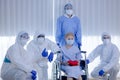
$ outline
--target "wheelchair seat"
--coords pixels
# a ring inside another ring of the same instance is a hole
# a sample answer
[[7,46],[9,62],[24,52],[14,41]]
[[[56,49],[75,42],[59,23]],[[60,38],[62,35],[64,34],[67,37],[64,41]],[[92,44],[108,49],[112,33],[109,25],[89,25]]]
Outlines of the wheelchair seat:
[[[85,70],[85,60],[81,60],[80,65],[81,69],[84,70]],[[67,80],[67,75],[61,75],[60,77],[62,78],[58,78],[55,80]],[[81,75],[82,79],[83,80],[87,80],[87,75]],[[64,72],[62,73],[67,74],[62,70],[59,71]],[[78,80],[74,78],[73,78],[73,80]],[[57,65],[56,67],[58,67]]]
[[[55,67],[56,68],[56,74],[55,75],[56,75],[56,79],[53,79],[53,80],[67,80],[67,75],[61,75],[61,72],[65,73],[61,70],[60,66],[61,65],[60,62],[59,62],[56,64],[56,67]],[[87,70],[86,70],[87,69],[87,65],[84,59],[80,61],[80,66],[82,70],[86,73],[80,76],[82,77],[82,80],[89,80],[87,79],[88,77],[87,77]],[[87,53],[84,51],[80,53]],[[77,79],[73,78],[73,80],[77,80]],[[86,57],[86,54],[85,54],[85,57]],[[86,58],[85,59],[86,59]]]

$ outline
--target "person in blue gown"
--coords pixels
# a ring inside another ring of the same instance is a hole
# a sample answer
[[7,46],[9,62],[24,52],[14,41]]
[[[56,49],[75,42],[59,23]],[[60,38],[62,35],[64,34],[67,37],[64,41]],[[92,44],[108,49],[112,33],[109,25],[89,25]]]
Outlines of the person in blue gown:
[[61,46],[65,45],[64,35],[66,35],[68,33],[73,33],[75,37],[75,41],[74,45],[78,46],[79,49],[81,45],[81,26],[80,21],[78,17],[74,15],[73,10],[73,8],[71,4],[69,3],[64,6],[65,14],[61,16],[57,19],[57,23],[56,34],[56,38],[55,36],[57,45]]

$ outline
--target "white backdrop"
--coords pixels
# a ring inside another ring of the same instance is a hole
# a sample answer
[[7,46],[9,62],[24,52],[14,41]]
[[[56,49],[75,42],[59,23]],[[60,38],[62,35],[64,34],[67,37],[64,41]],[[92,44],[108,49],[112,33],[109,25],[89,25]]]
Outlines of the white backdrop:
[[[19,31],[24,30],[29,32],[31,36],[37,30],[41,31],[42,33],[44,32],[48,37],[54,41],[54,35],[56,27],[56,19],[61,15],[65,12],[64,11],[63,9],[65,4],[69,2],[72,4],[76,15],[80,18],[81,22],[82,32],[83,37],[82,40],[82,49],[87,51],[88,52],[87,56],[99,43],[100,45],[101,41],[100,37],[101,33],[105,31],[109,32],[112,36],[112,41],[120,48],[119,44],[120,44],[120,0],[0,0],[0,66],[1,66],[4,56],[8,47],[14,43],[15,36]],[[89,73],[97,64],[97,60],[98,61],[97,59],[96,61],[89,65]],[[92,67],[93,64],[96,64]]]

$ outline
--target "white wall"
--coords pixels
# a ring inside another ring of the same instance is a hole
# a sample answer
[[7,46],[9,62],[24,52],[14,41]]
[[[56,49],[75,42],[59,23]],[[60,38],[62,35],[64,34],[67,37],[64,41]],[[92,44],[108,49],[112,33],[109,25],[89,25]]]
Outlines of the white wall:
[[81,20],[82,27],[82,31],[83,35],[87,35],[85,36],[91,35],[91,36],[95,35],[99,35],[102,33],[100,32],[106,31],[110,32],[112,35],[116,35],[120,36],[119,29],[120,31],[120,21],[119,23],[120,19],[120,8],[119,10],[120,6],[120,0],[54,0],[55,2],[55,22],[56,20],[59,16],[60,15],[62,15],[64,11],[63,8],[64,10],[64,5],[69,2],[72,4],[73,4],[73,8],[75,12],[75,13]]
[[10,36],[17,35],[15,34],[22,30],[28,31],[31,35],[32,34],[37,30],[41,31],[46,32],[47,35],[52,35],[53,33],[53,5],[52,6],[53,1],[51,0],[0,0],[0,36]]

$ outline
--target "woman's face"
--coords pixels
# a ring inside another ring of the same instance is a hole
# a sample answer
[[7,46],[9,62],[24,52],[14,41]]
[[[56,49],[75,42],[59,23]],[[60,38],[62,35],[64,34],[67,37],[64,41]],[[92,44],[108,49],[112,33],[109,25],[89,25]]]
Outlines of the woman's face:
[[66,38],[66,40],[74,40],[74,37],[72,35],[68,35]]
[[73,35],[70,35],[66,36],[66,44],[69,45],[73,45],[74,43],[74,36]]

